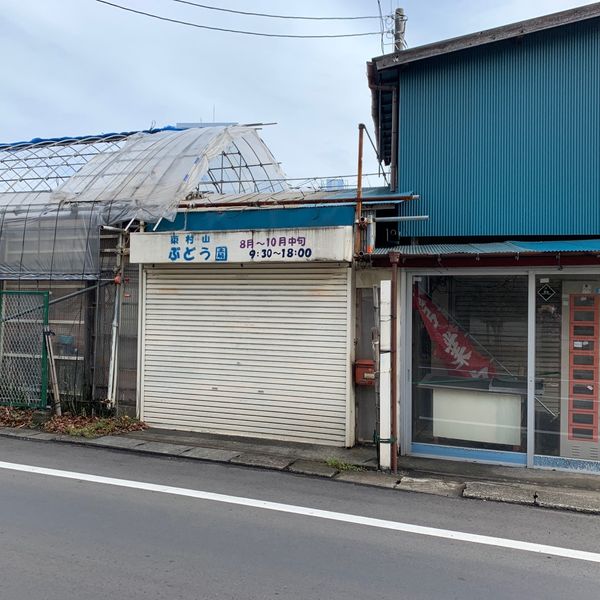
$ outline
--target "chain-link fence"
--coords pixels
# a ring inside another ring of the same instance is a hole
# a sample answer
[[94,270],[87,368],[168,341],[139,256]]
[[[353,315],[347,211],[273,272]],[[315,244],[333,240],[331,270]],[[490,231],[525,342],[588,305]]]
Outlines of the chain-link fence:
[[0,291],[0,405],[35,407],[45,407],[47,402],[48,364],[44,333],[48,323],[48,312],[49,294],[44,292]]

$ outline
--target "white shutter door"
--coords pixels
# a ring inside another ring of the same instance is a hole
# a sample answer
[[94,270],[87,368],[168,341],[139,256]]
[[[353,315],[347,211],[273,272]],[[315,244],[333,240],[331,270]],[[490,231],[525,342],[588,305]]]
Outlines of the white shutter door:
[[171,267],[146,270],[142,367],[142,417],[150,426],[343,446],[346,442],[350,366],[349,359],[349,333],[350,311],[348,266],[314,264],[286,266],[256,265],[240,268],[220,265],[202,268]]

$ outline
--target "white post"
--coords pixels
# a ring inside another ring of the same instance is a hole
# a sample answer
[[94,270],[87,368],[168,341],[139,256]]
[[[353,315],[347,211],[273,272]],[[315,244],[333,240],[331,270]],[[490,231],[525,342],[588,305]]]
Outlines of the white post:
[[391,310],[391,281],[385,280],[380,283],[380,344],[379,395],[380,399],[379,406],[380,411],[379,418],[379,438],[386,441],[379,443],[379,466],[383,469],[391,469],[391,445],[390,441],[391,431]]
[[527,342],[528,346],[527,359],[527,430],[526,434],[527,444],[527,467],[534,467],[535,439],[535,411],[536,407],[535,396],[535,389],[536,333],[535,329],[536,311],[536,277],[534,272],[530,271],[528,275],[528,329]]

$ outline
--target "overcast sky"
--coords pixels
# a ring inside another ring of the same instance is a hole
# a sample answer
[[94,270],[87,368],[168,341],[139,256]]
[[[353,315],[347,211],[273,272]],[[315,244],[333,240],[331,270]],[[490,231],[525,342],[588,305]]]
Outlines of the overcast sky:
[[[0,0],[0,51],[2,86],[0,97],[0,143],[44,137],[142,129],[181,122],[213,121],[232,121],[244,123],[277,122],[275,126],[264,128],[262,135],[290,177],[321,176],[356,173],[356,124],[364,121],[372,132],[370,97],[365,74],[365,61],[382,53],[380,36],[319,40],[261,38],[196,29],[133,14],[90,0]],[[408,16],[406,40],[411,47],[589,3],[566,0],[380,0],[385,15],[400,4]],[[350,33],[379,31],[379,20],[309,22],[261,18],[213,12],[168,0],[110,0],[115,3],[168,17],[218,27],[277,33],[306,34]],[[377,0],[202,0],[204,4],[247,11],[295,15],[326,16],[378,15]],[[367,169],[375,170],[375,162],[369,153]]]

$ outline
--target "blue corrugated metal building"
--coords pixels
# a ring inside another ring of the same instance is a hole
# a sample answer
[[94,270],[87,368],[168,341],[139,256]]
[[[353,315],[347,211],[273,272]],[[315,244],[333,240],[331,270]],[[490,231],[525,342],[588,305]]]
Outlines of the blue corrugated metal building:
[[393,370],[392,419],[392,444],[399,442],[399,454],[600,473],[600,109],[600,2],[566,11],[375,58],[367,67],[380,160],[390,167],[390,188],[410,190],[421,199],[403,202],[394,214],[375,213],[377,243],[371,259],[376,267],[392,264],[392,287],[398,296]]
[[600,234],[600,3],[554,15],[376,58],[369,66],[370,83],[373,93],[373,111],[383,160],[397,164],[397,189],[409,189],[422,196],[421,203],[406,203],[403,214],[429,214],[429,221],[404,223],[401,234],[407,237],[590,236]]

